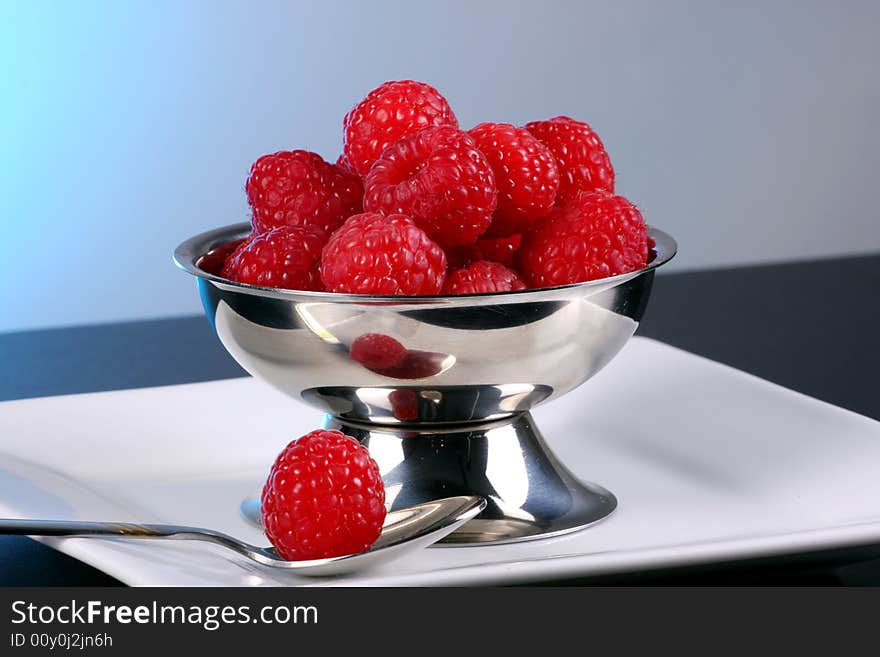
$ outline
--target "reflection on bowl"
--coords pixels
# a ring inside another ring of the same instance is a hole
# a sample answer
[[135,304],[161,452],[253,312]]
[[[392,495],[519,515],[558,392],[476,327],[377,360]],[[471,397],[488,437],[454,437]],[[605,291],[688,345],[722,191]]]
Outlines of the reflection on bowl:
[[[203,233],[183,243],[175,253],[176,264],[197,277],[204,308],[222,344],[247,371],[289,395],[345,419],[381,423],[463,423],[510,416],[575,388],[604,367],[634,333],[648,301],[655,269],[673,257],[676,242],[662,230],[650,229],[656,255],[645,269],[607,279],[547,289],[465,296],[385,297],[269,289],[235,283],[218,277],[215,260],[249,232],[247,223]],[[379,345],[374,354],[363,348],[370,340]]]

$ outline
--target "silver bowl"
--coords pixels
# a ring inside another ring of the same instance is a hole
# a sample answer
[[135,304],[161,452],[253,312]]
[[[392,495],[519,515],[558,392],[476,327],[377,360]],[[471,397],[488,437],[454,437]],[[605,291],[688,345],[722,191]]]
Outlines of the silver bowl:
[[[655,269],[675,256],[676,244],[670,235],[653,228],[649,231],[656,244],[650,264],[639,271],[590,282],[545,289],[477,295],[404,297],[352,295],[272,289],[234,283],[217,275],[223,255],[249,232],[250,224],[242,223],[206,232],[183,242],[174,253],[175,264],[196,277],[204,309],[220,341],[244,369],[283,392],[326,413],[325,427],[340,429],[366,443],[382,472],[392,509],[453,495],[477,494],[490,500],[486,510],[444,541],[457,544],[496,543],[533,539],[580,529],[609,515],[618,503],[611,493],[597,485],[577,481],[547,448],[528,410],[572,390],[602,369],[634,334],[648,302]],[[392,339],[404,347],[388,362],[386,353],[350,349],[359,344]],[[486,469],[490,460],[509,467]]]

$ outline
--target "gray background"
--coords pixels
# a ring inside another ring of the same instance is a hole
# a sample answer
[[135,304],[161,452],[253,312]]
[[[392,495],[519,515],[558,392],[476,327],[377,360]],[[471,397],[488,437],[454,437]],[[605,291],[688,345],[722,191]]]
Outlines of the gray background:
[[522,123],[563,113],[589,121],[604,139],[617,171],[619,190],[640,205],[648,221],[675,234],[682,248],[670,271],[880,251],[880,231],[874,198],[880,154],[879,2],[533,2],[104,2],[0,4],[0,93],[0,223],[3,251],[0,266],[0,331],[174,315],[199,311],[193,282],[170,265],[172,247],[195,232],[247,218],[242,186],[250,163],[263,152],[302,147],[335,159],[341,146],[340,125],[345,111],[382,80],[411,77],[431,82],[448,97],[464,128],[486,119]]

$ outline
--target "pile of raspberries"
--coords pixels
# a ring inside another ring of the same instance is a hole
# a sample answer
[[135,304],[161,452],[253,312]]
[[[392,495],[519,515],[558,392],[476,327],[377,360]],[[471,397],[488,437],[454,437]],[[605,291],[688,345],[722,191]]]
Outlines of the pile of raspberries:
[[464,132],[446,99],[433,87],[420,81],[388,81],[369,93],[344,119],[344,151],[335,164],[308,150],[282,151],[260,157],[252,166],[245,188],[252,211],[252,233],[227,256],[220,275],[236,282],[266,287],[354,294],[387,295],[479,294],[556,286],[603,278],[640,269],[647,264],[649,248],[648,230],[639,210],[625,198],[614,194],[615,173],[603,144],[588,124],[562,116],[517,127],[506,123],[482,123]]

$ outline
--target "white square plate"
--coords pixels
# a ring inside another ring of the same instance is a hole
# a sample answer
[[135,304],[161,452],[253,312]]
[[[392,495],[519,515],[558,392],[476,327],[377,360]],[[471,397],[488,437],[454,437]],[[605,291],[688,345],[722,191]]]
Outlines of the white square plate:
[[[430,548],[369,572],[333,579],[310,579],[257,566],[213,546],[189,543],[138,543],[99,539],[45,539],[49,544],[132,585],[444,585],[498,584],[607,574],[880,542],[880,423],[654,341],[635,337],[609,366],[583,387],[533,412],[550,446],[576,475],[609,488],[620,498],[618,511],[598,525],[567,536],[512,545]],[[318,426],[321,415],[250,378],[195,384],[0,403],[0,514],[15,517],[160,522],[208,526],[260,544],[266,540],[238,516],[239,500],[257,490],[277,452],[291,439]]]

